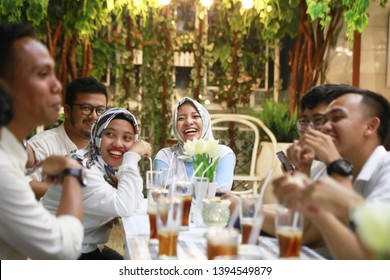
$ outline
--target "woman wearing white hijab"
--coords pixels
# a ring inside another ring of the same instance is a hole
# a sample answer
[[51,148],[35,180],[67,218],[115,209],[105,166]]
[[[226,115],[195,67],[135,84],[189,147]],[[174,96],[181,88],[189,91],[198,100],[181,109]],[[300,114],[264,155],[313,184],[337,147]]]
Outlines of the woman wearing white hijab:
[[[123,258],[116,252],[106,246],[101,252],[97,244],[105,244],[108,240],[111,231],[110,222],[117,217],[131,216],[142,199],[143,182],[138,169],[138,162],[142,156],[151,156],[151,146],[142,140],[138,141],[139,129],[135,117],[125,109],[113,108],[101,114],[92,128],[90,141],[86,148],[79,150],[71,156],[79,161],[85,169],[87,184],[83,189],[83,200],[84,214],[83,218],[84,234],[81,259],[119,259]],[[61,192],[61,185],[52,185],[41,200],[44,206],[51,212],[55,212],[60,202]]]
[[[179,143],[171,147],[160,150],[155,157],[155,169],[158,170],[162,168],[170,168],[176,171],[176,175],[180,177],[184,175],[187,179],[191,178],[194,171],[191,161],[185,156],[183,146],[186,141],[197,139],[203,139],[205,140],[214,139],[212,133],[210,122],[210,117],[208,111],[198,102],[188,97],[185,97],[179,101],[174,113],[174,133]],[[220,145],[219,161],[216,170],[217,192],[226,192],[230,191],[233,183],[233,176],[236,160],[234,152],[228,147],[224,145]]]

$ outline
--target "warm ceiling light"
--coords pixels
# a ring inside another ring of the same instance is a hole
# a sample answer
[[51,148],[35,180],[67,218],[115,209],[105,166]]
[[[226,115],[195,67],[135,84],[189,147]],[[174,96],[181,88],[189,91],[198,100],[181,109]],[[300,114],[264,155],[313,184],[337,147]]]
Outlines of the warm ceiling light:
[[165,5],[166,5],[170,4],[171,0],[159,0],[160,4]]
[[201,0],[202,5],[207,8],[208,8],[213,4],[213,0]]
[[243,8],[248,9],[249,9],[253,8],[254,4],[254,0],[241,0]]

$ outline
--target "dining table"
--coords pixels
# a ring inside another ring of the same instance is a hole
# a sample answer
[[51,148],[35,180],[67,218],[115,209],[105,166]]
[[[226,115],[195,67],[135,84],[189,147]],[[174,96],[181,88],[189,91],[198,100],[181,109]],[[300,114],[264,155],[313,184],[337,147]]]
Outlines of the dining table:
[[[158,260],[158,244],[149,241],[149,236],[150,226],[147,211],[147,201],[145,198],[139,207],[131,217],[121,217],[121,223],[124,234],[124,258],[134,260]],[[207,260],[207,241],[205,235],[208,227],[200,227],[190,222],[188,230],[179,231],[177,246],[177,259],[182,260]],[[238,249],[238,254],[237,259],[252,259],[275,260],[279,259],[279,251],[277,239],[272,237],[259,235],[259,245],[243,245],[239,244]],[[313,250],[306,246],[302,246],[299,259],[306,260],[323,260],[324,258]]]

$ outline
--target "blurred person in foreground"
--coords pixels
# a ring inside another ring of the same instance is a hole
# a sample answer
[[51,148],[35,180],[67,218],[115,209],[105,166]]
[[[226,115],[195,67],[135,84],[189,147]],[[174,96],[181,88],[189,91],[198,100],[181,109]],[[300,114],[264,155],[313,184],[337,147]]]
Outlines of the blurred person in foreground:
[[51,157],[41,163],[42,170],[57,184],[61,184],[62,192],[60,206],[55,214],[51,214],[37,201],[25,175],[25,166],[27,159],[27,153],[24,146],[25,139],[36,126],[54,123],[57,119],[61,104],[61,91],[62,87],[55,75],[54,62],[45,46],[34,38],[31,30],[28,26],[19,24],[0,25],[0,85],[10,95],[12,102],[13,117],[8,124],[4,123],[1,129],[0,156],[0,259],[76,259],[80,254],[83,235],[81,183],[82,171],[81,166],[73,159],[62,157]]
[[313,220],[324,213],[332,214],[337,218],[330,219],[327,225],[322,228],[324,238],[328,247],[335,255],[335,257],[345,259],[390,259],[390,204],[386,202],[365,201],[361,195],[350,189],[344,186],[332,178],[328,177],[323,177],[312,183],[308,180],[302,195],[298,208]]

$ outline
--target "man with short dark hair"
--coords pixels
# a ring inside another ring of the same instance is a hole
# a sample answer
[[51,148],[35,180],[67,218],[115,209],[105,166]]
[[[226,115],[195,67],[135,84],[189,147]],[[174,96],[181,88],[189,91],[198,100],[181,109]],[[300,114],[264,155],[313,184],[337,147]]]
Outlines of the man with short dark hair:
[[[330,104],[324,117],[321,132],[313,130],[308,131],[303,137],[303,142],[314,150],[316,154],[327,166],[327,172],[334,178],[343,178],[346,182],[347,178],[352,178],[352,188],[367,201],[374,202],[380,201],[390,204],[390,152],[387,152],[383,146],[389,135],[390,109],[389,101],[381,95],[367,90],[354,89],[349,92],[337,93],[334,100]],[[337,227],[342,222],[347,223],[347,221],[341,221],[332,214],[325,211],[312,215],[309,209],[302,208],[300,204],[305,184],[299,186],[284,176],[274,181],[274,191],[280,202],[288,206],[303,211],[320,232],[332,252],[333,256],[337,258],[350,258],[345,253],[342,246],[338,246],[337,240],[332,233],[333,227]],[[331,153],[329,147],[336,147],[338,153]],[[347,188],[351,187],[351,183],[343,185]]]
[[25,174],[25,164],[27,160],[27,154],[23,144],[24,140],[36,126],[55,123],[61,106],[61,91],[62,87],[55,75],[54,62],[45,46],[33,37],[31,29],[27,25],[14,24],[0,25],[0,84],[12,99],[13,116],[9,123],[1,128],[0,157],[0,259],[75,259],[80,255],[83,236],[82,220],[83,212],[81,182],[82,170],[80,165],[73,159],[64,157],[50,157],[41,163],[42,171],[62,185],[61,203],[56,215],[50,214],[35,198]]
[[[74,80],[69,84],[66,90],[64,107],[65,121],[58,127],[41,132],[28,140],[28,147],[29,159],[26,166],[30,169],[50,155],[66,155],[72,153],[81,148],[85,147],[89,140],[92,126],[98,117],[106,110],[107,102],[107,94],[106,87],[102,83],[91,77],[83,77]],[[41,172],[38,168],[30,177],[32,180],[30,183],[38,200],[46,192],[48,186],[45,182],[41,182],[42,178]]]

